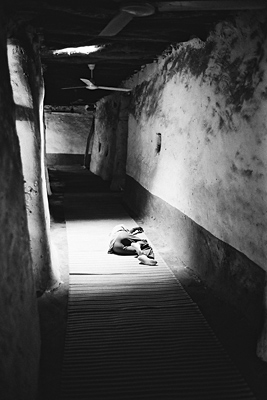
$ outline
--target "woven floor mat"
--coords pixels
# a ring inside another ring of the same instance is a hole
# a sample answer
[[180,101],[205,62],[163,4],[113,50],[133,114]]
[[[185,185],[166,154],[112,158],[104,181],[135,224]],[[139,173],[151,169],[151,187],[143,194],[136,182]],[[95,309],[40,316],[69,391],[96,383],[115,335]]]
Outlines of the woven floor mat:
[[140,265],[138,259],[132,256],[120,256],[107,254],[110,230],[120,222],[130,228],[136,225],[120,204],[119,199],[93,195],[82,196],[70,195],[65,198],[65,208],[68,243],[70,280],[67,330],[61,384],[61,400],[140,399],[194,399],[199,400],[256,399],[218,340],[199,309],[177,280],[155,248],[154,249],[158,264],[154,266]]

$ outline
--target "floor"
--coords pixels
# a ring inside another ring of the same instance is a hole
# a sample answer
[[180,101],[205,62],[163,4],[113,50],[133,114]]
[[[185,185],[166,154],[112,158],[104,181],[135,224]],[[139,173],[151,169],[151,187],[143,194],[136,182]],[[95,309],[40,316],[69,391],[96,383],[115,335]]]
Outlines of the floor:
[[[61,284],[56,290],[46,293],[38,299],[39,305],[42,342],[42,347],[39,400],[49,399],[50,400],[59,399],[62,362],[66,328],[69,281],[66,226],[64,211],[64,193],[81,193],[96,192],[109,193],[108,183],[103,182],[97,178],[91,179],[89,172],[80,166],[50,168],[49,172],[51,181],[52,195],[49,200],[51,216],[51,238],[54,245],[57,249],[61,279]],[[160,243],[157,243],[157,236],[151,227],[144,226],[145,231],[162,255],[164,259],[191,298],[195,301],[213,330],[255,394],[257,399],[262,400],[267,398],[267,365],[259,360],[255,355],[256,338],[252,328],[248,324],[246,320],[233,309],[216,297],[211,289],[207,288],[186,266],[179,265],[171,253],[160,248]],[[142,221],[136,220],[137,225]]]

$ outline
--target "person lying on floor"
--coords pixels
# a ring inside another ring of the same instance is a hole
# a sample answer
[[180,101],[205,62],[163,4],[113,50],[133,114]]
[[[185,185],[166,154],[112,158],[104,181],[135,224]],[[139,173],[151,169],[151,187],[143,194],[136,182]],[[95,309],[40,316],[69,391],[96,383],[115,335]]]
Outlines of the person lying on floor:
[[124,225],[116,225],[113,229],[110,235],[110,242],[108,252],[110,254],[114,253],[120,255],[134,255],[137,257],[141,264],[152,265],[156,265],[157,261],[154,259],[154,255],[153,250],[146,240],[135,235],[144,232],[143,228],[139,226],[131,229],[127,229]]

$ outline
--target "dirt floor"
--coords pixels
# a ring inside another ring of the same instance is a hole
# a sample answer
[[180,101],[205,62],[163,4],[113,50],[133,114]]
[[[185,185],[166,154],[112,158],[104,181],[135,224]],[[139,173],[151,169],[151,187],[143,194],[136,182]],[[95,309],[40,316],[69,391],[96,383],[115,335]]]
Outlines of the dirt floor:
[[[68,256],[66,232],[64,213],[64,192],[85,192],[94,190],[98,192],[109,192],[109,184],[96,177],[91,177],[89,171],[78,166],[74,167],[53,167],[49,171],[52,194],[49,199],[51,218],[51,239],[57,250],[58,266],[62,283],[56,290],[44,293],[38,300],[40,319],[42,344],[40,369],[39,400],[60,400],[60,391],[61,367],[64,348],[64,342],[67,318],[68,286]],[[264,363],[256,357],[256,350],[257,338],[253,329],[241,314],[218,298],[211,288],[206,287],[202,281],[185,266],[178,261],[169,249],[163,248],[153,227],[144,225],[140,221],[136,220],[137,225],[142,225],[148,237],[191,297],[198,305],[206,319],[254,393],[258,400],[267,400],[267,363]]]

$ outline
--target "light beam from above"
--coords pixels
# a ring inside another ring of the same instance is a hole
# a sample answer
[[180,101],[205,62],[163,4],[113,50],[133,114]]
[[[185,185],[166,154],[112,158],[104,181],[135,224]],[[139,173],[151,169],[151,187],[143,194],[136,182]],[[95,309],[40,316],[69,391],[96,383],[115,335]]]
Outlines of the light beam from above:
[[104,47],[105,46],[90,45],[92,46],[73,47],[56,50],[53,51],[53,55],[59,55],[66,54],[70,55],[83,54],[88,54],[96,52],[103,49]]

